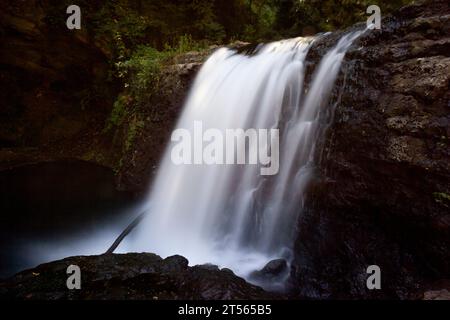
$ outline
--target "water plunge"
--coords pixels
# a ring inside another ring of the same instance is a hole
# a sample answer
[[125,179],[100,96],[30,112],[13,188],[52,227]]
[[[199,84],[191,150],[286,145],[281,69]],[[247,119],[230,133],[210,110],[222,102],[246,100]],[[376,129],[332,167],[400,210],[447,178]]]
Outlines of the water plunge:
[[328,97],[332,89],[346,51],[354,40],[359,36],[358,32],[345,35],[322,59],[315,71],[307,91],[304,86],[306,56],[314,39],[297,38],[271,43],[260,47],[253,56],[242,55],[231,49],[221,48],[210,57],[199,71],[176,128],[192,129],[195,121],[201,121],[205,129],[214,128],[223,131],[231,128],[280,129],[280,159],[278,175],[266,176],[260,174],[260,165],[175,165],[171,159],[171,144],[167,149],[152,188],[148,201],[150,208],[149,213],[138,228],[119,248],[120,252],[139,251],[151,251],[163,256],[180,254],[188,258],[191,264],[211,263],[230,268],[237,274],[247,278],[252,271],[259,269],[272,259],[281,257],[289,262],[297,222],[302,211],[305,190],[313,173],[316,140],[323,131],[319,123],[319,114],[328,104]]

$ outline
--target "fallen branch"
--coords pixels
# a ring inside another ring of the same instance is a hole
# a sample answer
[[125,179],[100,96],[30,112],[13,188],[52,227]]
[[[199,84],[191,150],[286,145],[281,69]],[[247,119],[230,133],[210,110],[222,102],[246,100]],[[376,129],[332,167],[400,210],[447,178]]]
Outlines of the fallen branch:
[[144,211],[135,218],[117,238],[111,246],[105,253],[106,254],[112,254],[119,245],[124,238],[138,225],[143,218],[146,212],[147,211]]

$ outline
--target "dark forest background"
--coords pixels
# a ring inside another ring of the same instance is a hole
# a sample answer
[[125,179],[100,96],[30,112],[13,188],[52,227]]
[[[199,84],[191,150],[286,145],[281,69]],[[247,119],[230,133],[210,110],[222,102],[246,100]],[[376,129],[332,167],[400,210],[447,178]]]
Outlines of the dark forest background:
[[[112,40],[112,44],[117,44],[119,38],[126,49],[132,49],[141,44],[149,45],[159,50],[178,45],[180,38],[188,38],[194,41],[204,43],[227,43],[236,39],[254,42],[306,35],[343,28],[366,19],[366,7],[374,4],[380,6],[383,15],[385,15],[404,5],[415,2],[411,0],[170,0],[115,0],[99,2],[80,0],[76,3],[83,9],[85,26],[96,32],[97,36],[107,36]],[[55,16],[59,16],[60,8],[65,8],[74,1],[54,1]]]
[[[120,80],[138,103],[144,88],[157,88],[159,71],[164,63],[180,53],[191,51],[200,51],[212,45],[229,44],[237,40],[256,43],[314,34],[348,27],[357,22],[365,21],[367,17],[366,10],[369,5],[380,5],[382,15],[386,15],[404,5],[415,2],[411,0],[170,0],[116,0],[97,2],[86,0],[80,0],[76,2],[82,9],[83,30],[107,52],[111,67],[110,80]],[[66,16],[60,14],[74,1],[51,0],[50,8],[55,12],[47,12],[47,23],[61,29],[66,34],[65,22]],[[121,117],[122,101],[118,99],[108,126],[113,126]]]

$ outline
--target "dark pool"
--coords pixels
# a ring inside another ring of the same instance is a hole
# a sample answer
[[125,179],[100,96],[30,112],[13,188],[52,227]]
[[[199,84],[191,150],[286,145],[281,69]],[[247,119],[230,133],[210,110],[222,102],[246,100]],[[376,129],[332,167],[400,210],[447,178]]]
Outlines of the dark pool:
[[[0,171],[0,277],[6,277],[25,268],[32,267],[36,264],[74,254],[89,254],[100,253],[105,250],[129,218],[138,201],[131,193],[115,190],[114,175],[110,169],[87,162],[66,160],[55,162],[33,164]],[[90,237],[95,234],[96,238],[91,241]]]

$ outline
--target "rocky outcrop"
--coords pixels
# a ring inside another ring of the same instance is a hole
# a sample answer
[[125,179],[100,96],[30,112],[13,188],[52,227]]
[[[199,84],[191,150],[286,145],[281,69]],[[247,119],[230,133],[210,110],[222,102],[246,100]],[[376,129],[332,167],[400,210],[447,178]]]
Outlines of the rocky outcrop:
[[[2,89],[0,95],[0,169],[22,164],[62,158],[75,158],[89,160],[91,154],[102,146],[99,135],[109,114],[115,97],[113,84],[107,80],[109,69],[108,57],[102,46],[94,40],[87,27],[74,31],[68,30],[65,25],[65,7],[63,3],[52,1],[32,1],[20,2],[7,0],[0,8],[0,85]],[[109,164],[107,158],[97,163]],[[91,6],[89,10],[95,10],[95,5]]]
[[450,293],[448,290],[444,289],[443,290],[433,291],[428,291],[424,293],[424,297],[423,300],[450,300]]
[[194,75],[212,48],[203,52],[191,52],[175,57],[162,67],[158,92],[142,109],[127,110],[127,116],[120,127],[106,132],[105,128],[118,95],[123,89],[123,84],[110,76],[112,59],[110,50],[93,27],[92,17],[100,5],[93,2],[83,2],[83,26],[81,30],[68,30],[65,25],[66,7],[63,2],[50,0],[20,2],[8,0],[0,9],[0,117],[0,171],[28,164],[73,159],[86,161],[101,165],[114,171],[117,175],[116,186],[121,189],[142,192],[146,189],[150,175],[158,163],[171,129],[174,125]]
[[274,280],[277,278],[283,277],[287,272],[288,270],[288,266],[286,260],[282,259],[275,259],[270,261],[260,270],[255,271],[251,274],[251,278],[268,281]]
[[[383,19],[381,31],[367,31],[347,53],[345,64],[329,108],[335,107],[335,116],[322,143],[324,150],[318,155],[320,166],[318,177],[311,186],[307,208],[300,218],[294,267],[292,274],[292,288],[303,296],[318,298],[418,298],[428,284],[441,281],[450,275],[450,195],[449,109],[450,105],[450,9],[447,1],[429,1],[424,4],[405,7],[392,16]],[[382,290],[368,290],[366,286],[366,267],[376,264],[382,269]],[[312,57],[322,55],[325,45],[319,45],[311,53]],[[338,35],[332,35],[321,40],[326,43]]]
[[[116,254],[97,256],[85,256],[73,257],[41,265],[33,269],[21,272],[10,279],[0,283],[0,299],[43,300],[98,300],[109,299],[115,300],[130,299],[147,300],[170,299],[198,300],[215,299],[278,299],[282,296],[269,293],[260,288],[250,284],[235,275],[228,269],[211,268],[210,266],[197,266],[189,267],[186,258],[179,256],[173,256],[163,259],[155,254],[145,253],[130,253],[128,254]],[[81,272],[81,290],[68,290],[66,283],[68,276],[66,271],[69,265],[77,265]]]

